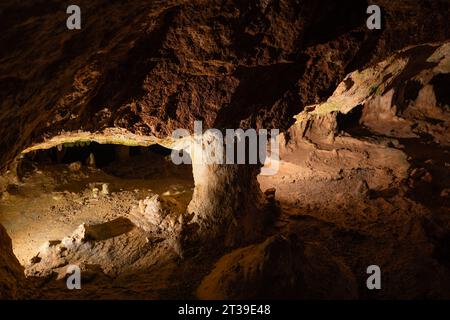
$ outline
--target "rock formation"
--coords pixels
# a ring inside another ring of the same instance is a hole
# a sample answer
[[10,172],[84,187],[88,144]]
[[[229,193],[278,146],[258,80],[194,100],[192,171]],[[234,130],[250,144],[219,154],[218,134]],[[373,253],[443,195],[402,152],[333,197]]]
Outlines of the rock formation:
[[[328,251],[315,244],[305,244],[298,240],[295,235],[269,237],[262,243],[238,249],[222,257],[209,275],[205,277],[197,290],[197,296],[201,299],[353,299],[357,298],[356,282],[348,268],[343,263],[332,258]],[[330,288],[329,283],[335,283]]]
[[[363,243],[372,250],[380,240],[401,245],[390,238],[394,233],[421,245],[418,256],[407,254],[398,266],[383,255],[383,261],[391,272],[407,269],[408,275],[419,273],[424,265],[433,266],[430,283],[441,283],[444,289],[434,291],[411,276],[414,288],[406,288],[405,296],[427,294],[443,297],[448,276],[447,228],[441,230],[435,226],[447,221],[449,180],[448,166],[449,122],[449,2],[445,0],[428,1],[422,0],[376,1],[383,9],[383,26],[381,30],[367,30],[366,9],[374,1],[356,0],[341,2],[326,0],[212,1],[208,0],[122,1],[81,0],[78,5],[82,8],[82,29],[69,31],[65,26],[66,8],[58,0],[25,2],[14,0],[4,0],[0,5],[0,165],[0,192],[4,200],[21,188],[21,159],[31,152],[69,144],[94,142],[119,145],[116,152],[123,161],[129,161],[129,147],[159,145],[176,150],[193,136],[194,120],[202,121],[204,129],[280,129],[283,133],[280,173],[269,179],[258,179],[261,165],[197,164],[194,154],[192,168],[195,185],[192,199],[184,212],[166,213],[163,204],[144,203],[141,211],[123,213],[139,228],[132,231],[132,241],[147,254],[151,250],[145,235],[158,233],[179,243],[178,253],[187,252],[188,265],[194,270],[196,251],[213,246],[220,253],[232,249],[237,250],[220,259],[216,269],[199,272],[192,290],[209,273],[198,290],[199,297],[230,298],[248,298],[247,290],[286,271],[304,273],[304,278],[284,279],[277,292],[292,297],[313,298],[366,296],[357,293],[353,281],[360,281],[360,266],[353,260],[340,263],[345,256],[341,251],[328,249],[330,233],[371,239]],[[14,280],[22,282],[22,271],[12,252],[9,238],[0,225],[0,297],[21,297]],[[308,204],[307,213],[322,221],[323,243],[316,245],[303,232],[302,218],[286,213],[297,209],[302,201]],[[319,281],[316,287],[309,283],[306,274],[337,271],[339,282],[335,292],[326,292]],[[97,261],[94,253],[115,249],[114,239],[80,241],[92,255],[86,260]],[[367,220],[375,221],[383,209],[391,213],[377,232],[368,230],[371,223],[353,218],[364,211]],[[126,253],[129,243],[125,239],[120,250],[128,271],[141,266],[138,257]],[[262,265],[266,271],[259,273],[231,272],[243,259],[246,268]],[[288,224],[287,230],[300,236],[298,241],[278,237],[279,224]],[[175,129],[187,129],[190,135],[184,139],[174,139],[171,135]],[[412,258],[424,258],[424,264],[408,269],[404,267]],[[55,269],[65,257],[57,256],[42,273]],[[276,188],[276,195],[268,201],[261,189]],[[277,258],[282,252],[290,261],[277,267]],[[389,233],[390,223],[409,226]],[[266,296],[267,288],[258,287],[255,298]],[[71,165],[71,174],[82,172],[82,164]],[[344,218],[335,213],[343,208],[353,213]],[[82,260],[80,251],[69,251],[72,258]],[[234,282],[241,282],[243,288],[231,293]],[[42,263],[36,262],[34,275],[41,274]],[[60,255],[62,246],[58,245],[48,252]],[[165,243],[155,245],[160,252],[166,252]],[[394,289],[384,297],[399,297]],[[297,293],[298,288],[309,288],[304,295]],[[247,260],[241,257],[244,252],[252,253]],[[351,208],[348,199],[358,199]],[[325,223],[336,223],[335,230]],[[413,216],[400,215],[411,210]]]
[[17,299],[22,297],[24,293],[23,288],[25,283],[25,279],[22,267],[12,251],[12,247],[11,240],[7,234],[5,229],[0,224],[0,295],[0,299]]

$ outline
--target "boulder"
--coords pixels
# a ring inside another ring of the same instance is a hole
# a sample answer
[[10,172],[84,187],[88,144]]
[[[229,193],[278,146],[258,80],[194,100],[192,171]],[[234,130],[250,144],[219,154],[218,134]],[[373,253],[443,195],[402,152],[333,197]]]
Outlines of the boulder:
[[356,281],[352,273],[344,263],[333,257],[329,251],[325,248],[313,243],[305,243],[298,239],[294,234],[284,236],[273,236],[260,243],[237,249],[219,259],[211,273],[204,278],[196,291],[197,297],[201,299],[334,299],[353,299],[358,297]]

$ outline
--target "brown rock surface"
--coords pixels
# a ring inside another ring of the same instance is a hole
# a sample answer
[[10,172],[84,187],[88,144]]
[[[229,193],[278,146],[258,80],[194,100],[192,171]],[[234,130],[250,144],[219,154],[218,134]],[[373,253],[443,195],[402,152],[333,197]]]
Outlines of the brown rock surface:
[[168,136],[174,128],[192,128],[194,119],[203,120],[205,127],[228,127],[247,126],[288,128],[292,122],[291,117],[299,112],[303,106],[325,98],[349,70],[365,65],[409,44],[443,40],[449,37],[448,19],[441,13],[448,12],[448,1],[380,1],[385,13],[385,26],[381,32],[370,32],[365,26],[367,2],[357,0],[340,3],[331,0],[302,2],[283,0],[266,2],[252,1],[142,1],[105,3],[99,0],[79,2],[83,15],[82,31],[68,31],[65,27],[65,6],[57,1],[36,1],[32,3],[10,0],[1,3],[1,77],[0,122],[10,124],[0,128],[1,167],[27,146],[64,132],[81,130],[99,133],[110,127],[123,128],[140,135],[153,134],[160,137]]
[[[330,250],[333,256],[341,258],[350,267],[358,281],[360,296],[364,298],[448,298],[450,280],[447,245],[450,208],[448,200],[440,194],[450,186],[450,173],[448,163],[449,100],[434,98],[441,95],[441,82],[450,72],[449,44],[428,44],[404,49],[372,67],[349,73],[326,102],[307,107],[296,117],[297,122],[282,136],[280,170],[275,176],[259,177],[262,189],[276,188],[276,197],[283,209],[278,225],[281,230],[289,230],[301,236],[304,241],[316,241]],[[372,264],[379,264],[384,276],[384,288],[378,292],[367,290],[365,286],[366,268]]]
[[199,299],[324,299],[357,299],[357,288],[355,280],[350,270],[342,262],[332,258],[327,250],[313,243],[303,243],[294,235],[285,237],[281,236],[271,237],[259,244],[238,249],[224,256],[218,261],[210,274],[205,277],[196,292]]
[[12,243],[3,226],[0,225],[0,299],[16,299],[22,297],[24,293],[24,287],[25,279],[22,267],[12,251]]
[[[184,215],[154,215],[134,222],[139,228],[120,228],[121,232],[101,238],[112,227],[106,221],[96,227],[85,225],[63,243],[50,243],[28,268],[28,274],[44,278],[27,281],[43,290],[33,293],[38,297],[60,297],[65,281],[52,281],[52,271],[63,275],[69,262],[80,263],[91,278],[99,277],[87,291],[73,293],[72,297],[123,297],[168,298],[192,297],[195,287],[200,298],[257,298],[261,297],[316,298],[395,298],[448,297],[450,285],[449,240],[449,95],[449,2],[445,0],[382,0],[375,2],[383,8],[383,29],[370,32],[365,25],[367,5],[375,1],[356,0],[340,2],[330,0],[214,1],[209,0],[123,1],[81,0],[82,31],[67,31],[65,5],[56,0],[27,2],[15,0],[3,0],[0,5],[0,170],[13,175],[0,177],[1,201],[17,196],[24,185],[15,175],[19,170],[17,156],[26,148],[44,148],[81,141],[144,146],[157,143],[173,147],[166,139],[176,127],[192,130],[194,120],[203,120],[203,128],[279,128],[284,132],[279,173],[274,176],[257,180],[259,166],[193,165],[194,195]],[[23,270],[13,254],[9,237],[0,225],[0,298],[22,298]],[[177,221],[175,240],[187,246],[187,259],[179,263],[180,249],[163,241],[154,243],[147,238],[155,226],[155,217],[170,224]],[[367,265],[379,263],[387,279],[385,291],[368,293],[364,286]],[[268,213],[261,189],[270,189],[271,206],[282,213],[268,229]],[[67,213],[64,203],[77,199],[81,195],[68,193],[54,211]],[[112,212],[113,204],[100,191],[103,181],[87,191],[96,190],[95,201],[103,198]],[[125,205],[108,218],[122,218],[129,213],[121,211],[134,201],[128,192]],[[239,247],[219,259],[225,244]],[[128,161],[128,146],[116,151]],[[84,173],[82,167],[74,164],[71,174]],[[280,280],[269,293],[270,278]],[[300,239],[280,236],[295,233]],[[83,203],[74,207],[88,210]],[[110,256],[119,257],[111,264]],[[69,239],[75,244],[67,249]]]

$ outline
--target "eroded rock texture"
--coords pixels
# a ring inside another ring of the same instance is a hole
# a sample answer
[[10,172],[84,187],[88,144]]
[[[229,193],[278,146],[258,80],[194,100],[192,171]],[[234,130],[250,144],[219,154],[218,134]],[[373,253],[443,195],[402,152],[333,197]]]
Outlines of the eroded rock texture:
[[2,167],[26,146],[64,131],[101,131],[109,127],[120,127],[139,134],[153,134],[160,137],[168,135],[175,128],[192,128],[194,119],[203,120],[206,127],[257,126],[287,128],[292,122],[291,117],[304,106],[327,97],[348,71],[385,56],[393,50],[410,44],[442,40],[448,37],[448,1],[378,1],[385,11],[385,25],[381,32],[369,32],[365,26],[367,2],[355,0],[338,3],[333,1],[193,1],[133,1],[108,3],[104,1],[81,1],[83,27],[81,31],[68,31],[65,27],[65,4],[55,1],[36,1],[29,3],[10,0],[1,3],[2,34],[0,38],[1,56],[1,122],[10,124],[1,128]]
[[186,231],[197,233],[200,240],[222,238],[227,245],[234,245],[256,240],[262,235],[272,213],[264,205],[264,200],[257,181],[258,166],[228,165],[193,165],[194,177],[196,186],[192,200],[187,210],[195,216],[190,223],[192,229]]
[[[374,66],[351,73],[341,82],[331,97],[323,103],[307,107],[296,117],[297,121],[283,136],[280,169],[276,176],[259,178],[263,188],[277,188],[277,199],[284,205],[283,216],[288,220],[280,222],[280,228],[292,231],[306,241],[318,241],[332,251],[332,256],[341,257],[351,267],[360,284],[360,295],[364,298],[448,298],[450,280],[447,256],[449,248],[444,244],[447,240],[450,213],[448,191],[450,187],[448,155],[450,151],[448,140],[450,102],[441,91],[442,81],[450,72],[450,54],[448,42],[442,44],[413,46],[400,51]],[[374,261],[383,269],[385,287],[378,292],[365,291],[366,268]]]
[[[295,235],[288,235],[269,238],[260,244],[242,248],[224,256],[219,260],[210,274],[204,278],[197,291],[197,296],[201,299],[290,299],[353,299],[357,297],[357,292],[355,279],[347,267],[340,261],[333,259],[327,250],[313,243],[305,244],[298,240]],[[330,287],[330,283],[336,284]]]
[[16,299],[22,297],[25,279],[22,266],[14,255],[12,248],[11,240],[7,234],[3,226],[0,225],[0,299]]
[[[215,270],[202,270],[196,277],[210,273],[203,282],[208,294],[199,289],[199,297],[249,297],[247,290],[257,287],[256,297],[266,297],[267,288],[259,287],[261,281],[281,277],[283,281],[277,291],[291,297],[367,297],[355,290],[354,280],[363,283],[364,262],[376,260],[386,267],[391,286],[380,297],[445,297],[448,281],[448,223],[445,208],[448,204],[448,171],[444,151],[437,143],[448,147],[448,44],[439,46],[450,38],[449,1],[383,0],[375,2],[383,8],[383,29],[371,32],[365,26],[367,5],[375,1],[355,0],[340,2],[330,0],[170,1],[120,1],[82,0],[82,31],[68,31],[65,26],[66,4],[56,1],[28,1],[4,0],[0,5],[0,170],[7,170],[21,151],[53,138],[61,142],[77,134],[102,140],[118,135],[128,142],[155,143],[149,136],[166,139],[176,127],[192,130],[195,120],[202,120],[204,128],[278,128],[285,132],[281,172],[262,186],[277,186],[277,199],[290,206],[270,232],[287,231],[303,236],[300,241],[276,237],[239,249],[222,258]],[[179,220],[192,240],[218,238],[234,246],[266,237],[262,215],[264,200],[256,178],[260,168],[251,166],[193,165],[195,190],[185,218]],[[13,272],[1,277],[7,297],[18,297],[13,280],[20,278],[19,266],[11,253],[9,240],[1,229],[0,263]],[[82,241],[69,250],[70,256],[83,260],[78,247],[92,254],[88,260],[105,262],[94,253],[118,249],[112,239],[109,243]],[[285,274],[299,271],[312,276],[318,272],[338,274],[339,285],[329,294],[320,281],[315,288],[307,277],[283,278]],[[232,273],[245,252],[255,253],[244,261],[246,267],[262,266],[264,272]],[[51,245],[45,257],[59,268],[62,247]],[[288,212],[303,202],[311,206],[304,211],[315,216],[311,218]],[[121,252],[132,264],[138,260],[129,255],[127,235],[121,235],[124,242]],[[423,143],[420,156],[415,153],[413,137]],[[384,61],[392,52],[410,45],[420,45],[405,50]],[[145,247],[144,227],[134,231]],[[280,252],[290,259],[284,265],[276,264]],[[169,273],[165,280],[183,281]],[[229,291],[237,281],[241,286],[236,292]],[[180,273],[185,279],[193,275],[187,271]],[[189,260],[193,271],[199,261]],[[336,245],[336,237],[349,247]],[[439,155],[425,159],[435,149]],[[322,242],[318,247],[310,246],[316,240]],[[173,260],[169,271],[177,269]],[[142,279],[153,279],[148,272]],[[300,114],[297,124],[292,116]],[[423,282],[417,275],[426,274]],[[391,260],[398,253],[400,260]]]

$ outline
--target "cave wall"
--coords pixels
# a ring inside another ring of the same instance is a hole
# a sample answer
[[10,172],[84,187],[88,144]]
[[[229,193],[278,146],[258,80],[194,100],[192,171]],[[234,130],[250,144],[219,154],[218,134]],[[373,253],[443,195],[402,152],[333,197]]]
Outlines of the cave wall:
[[24,293],[25,276],[23,268],[13,253],[11,240],[3,226],[0,224],[0,299],[16,299],[22,297]]
[[348,72],[384,57],[394,50],[410,44],[441,40],[449,38],[448,1],[378,1],[384,12],[384,22],[382,31],[369,31],[365,26],[367,1],[353,0],[340,3],[330,0],[301,2],[290,0],[266,1],[132,1],[108,2],[99,0],[79,2],[82,12],[82,30],[69,32],[65,26],[65,4],[55,0],[26,2],[7,0],[0,3],[0,17],[2,32],[0,36],[0,123],[9,124],[0,126],[0,165],[3,169],[11,159],[27,146],[65,131],[100,131],[112,127],[124,128],[134,133],[167,136],[175,128],[192,128],[195,119],[204,121],[204,127],[274,127],[286,129],[292,124],[292,115],[297,114],[304,106],[325,99]]
[[[16,155],[27,147],[65,132],[101,132],[110,128],[118,128],[140,136],[153,134],[161,138],[167,137],[176,128],[192,129],[194,120],[202,120],[205,128],[273,128],[288,129],[294,121],[292,117],[308,105],[326,100],[347,73],[381,60],[394,51],[408,45],[442,41],[450,37],[448,0],[427,1],[423,0],[376,1],[383,9],[383,30],[370,32],[365,26],[367,1],[357,0],[338,2],[330,0],[220,1],[201,0],[189,1],[122,1],[82,0],[78,3],[82,9],[82,31],[68,31],[65,26],[66,5],[58,0],[25,2],[14,0],[4,0],[0,6],[0,168],[4,171]],[[256,183],[256,169],[241,167],[212,167],[196,169],[214,172],[210,180],[199,183],[190,207],[200,228],[208,230],[210,225],[201,221],[208,212],[218,223],[226,216],[227,231],[240,203],[248,204],[261,196]],[[12,298],[16,295],[14,279],[20,279],[19,267],[11,252],[9,239],[1,228],[0,235],[2,270],[8,268],[1,284]],[[250,197],[244,197],[242,191],[232,194],[221,186],[233,187],[240,176],[248,177],[241,186],[250,190]],[[205,201],[216,194],[228,211],[214,212],[217,200]],[[251,231],[250,223],[241,221]],[[248,213],[255,209],[248,205]]]

